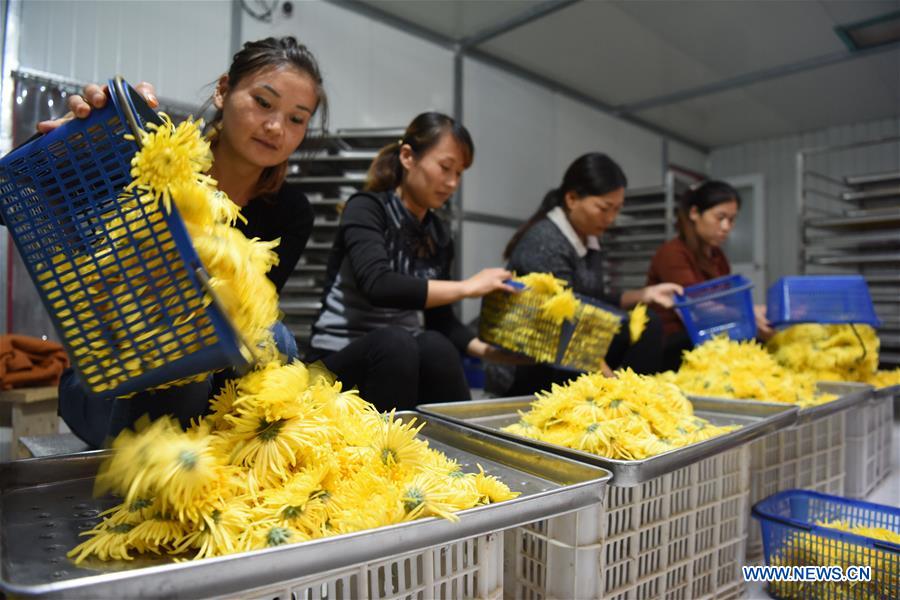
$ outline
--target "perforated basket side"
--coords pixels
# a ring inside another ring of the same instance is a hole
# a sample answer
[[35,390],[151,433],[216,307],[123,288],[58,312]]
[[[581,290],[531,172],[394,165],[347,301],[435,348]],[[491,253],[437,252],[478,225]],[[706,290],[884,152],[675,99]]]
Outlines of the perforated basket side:
[[563,327],[564,332],[560,339],[560,358],[557,363],[562,367],[589,372],[599,370],[601,362],[606,355],[613,339],[622,327],[622,317],[588,302],[583,299],[573,324],[568,323]]
[[541,305],[550,297],[527,289],[514,295],[503,292],[495,292],[484,297],[479,322],[479,337],[486,342],[509,350],[527,355],[540,362],[551,363],[556,361],[562,324],[544,317],[541,312]]
[[219,598],[237,598],[258,600],[289,599],[318,600],[354,600],[362,598],[373,600],[386,600],[446,598],[452,600],[476,599],[495,600],[502,598],[503,552],[502,536],[496,532],[397,556],[388,556],[379,560],[317,575],[279,582]]

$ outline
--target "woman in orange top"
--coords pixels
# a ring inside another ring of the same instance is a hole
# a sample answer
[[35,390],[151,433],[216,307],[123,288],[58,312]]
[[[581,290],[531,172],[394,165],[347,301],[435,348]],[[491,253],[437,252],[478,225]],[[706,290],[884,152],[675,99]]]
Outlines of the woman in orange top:
[[[677,214],[677,224],[678,236],[659,247],[651,262],[646,285],[653,285],[664,282],[673,282],[685,287],[730,274],[730,265],[721,247],[727,240],[741,205],[740,195],[730,184],[720,181],[707,181],[698,186],[692,186],[680,199]],[[666,339],[664,349],[664,369],[677,369],[680,364],[682,351],[692,348],[691,341],[680,319],[673,309],[664,309],[655,306],[662,318]],[[772,335],[772,329],[765,317],[765,306],[755,306],[758,334],[762,339]]]

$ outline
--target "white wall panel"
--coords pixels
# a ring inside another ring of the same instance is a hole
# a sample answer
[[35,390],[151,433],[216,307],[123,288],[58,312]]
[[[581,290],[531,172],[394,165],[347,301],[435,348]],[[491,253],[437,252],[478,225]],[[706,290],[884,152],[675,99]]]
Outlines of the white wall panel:
[[[503,250],[515,231],[514,228],[483,223],[467,222],[463,228],[462,235],[462,277],[467,278],[485,268],[506,266],[502,256]],[[463,321],[467,323],[479,315],[481,299],[463,300],[462,311]]]
[[670,140],[668,143],[668,157],[669,163],[696,171],[702,173],[708,173],[708,163],[709,155],[679,143]]
[[556,93],[556,148],[557,182],[561,181],[564,171],[575,158],[587,152],[599,151],[607,154],[617,162],[625,172],[631,187],[643,187],[662,184],[663,179],[662,156],[662,141],[659,136]]
[[451,113],[453,98],[452,89],[453,57],[450,51],[340,7],[322,2],[294,2],[294,13],[288,18],[277,11],[271,23],[261,23],[246,15],[242,16],[242,41],[254,40],[270,36],[292,35],[311,49],[319,61],[329,98],[331,111],[331,128],[382,127],[405,127],[416,114],[430,109]]
[[464,120],[476,141],[476,162],[466,177],[464,203],[466,209],[524,219],[534,211],[547,190],[559,184],[565,170],[574,159],[587,152],[598,151],[607,153],[622,166],[632,187],[660,185],[663,179],[662,156],[662,138],[586,105],[475,60],[466,60],[464,70]]
[[[710,174],[719,178],[760,173],[765,176],[767,242],[766,255],[768,259],[767,277],[769,285],[780,277],[798,272],[798,231],[796,155],[802,149],[839,145],[900,135],[900,119],[887,119],[868,123],[837,127],[796,135],[720,148],[710,153]],[[815,169],[839,176],[896,169],[900,161],[895,149],[883,145],[868,150],[836,153],[817,161]]]
[[227,66],[230,53],[231,0],[185,0],[177,2],[162,0],[78,0],[43,0],[23,3],[20,66],[44,71],[81,81],[103,81],[118,73],[130,81],[146,80],[154,83],[160,96],[177,101],[196,104],[205,99],[204,84],[218,76]]
[[525,219],[536,209],[547,190],[556,185],[561,177],[555,154],[555,95],[544,88],[475,61],[466,60],[464,64],[464,121],[475,141],[476,157],[473,167],[466,173],[463,193],[464,209],[516,218]]

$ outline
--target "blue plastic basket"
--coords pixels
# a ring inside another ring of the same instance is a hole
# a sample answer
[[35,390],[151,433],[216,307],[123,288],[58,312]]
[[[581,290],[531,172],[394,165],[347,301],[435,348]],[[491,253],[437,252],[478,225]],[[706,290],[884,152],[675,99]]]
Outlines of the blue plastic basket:
[[754,339],[756,333],[756,329],[751,290],[752,282],[740,275],[730,275],[707,281],[703,283],[685,288],[684,295],[676,297],[675,306],[694,345],[699,345],[719,334],[727,334],[731,339],[738,340]]
[[111,102],[85,119],[74,119],[44,136],[36,136],[0,160],[0,213],[72,361],[92,397],[107,397],[124,395],[224,367],[246,365],[251,350],[239,344],[239,337],[207,287],[208,279],[177,211],[167,215],[161,205],[156,211],[136,201],[137,193],[123,193],[130,180],[131,160],[138,148],[138,142],[123,137],[148,123],[162,122],[131,87],[119,78],[110,81]]
[[842,566],[872,566],[871,581],[866,584],[859,582],[838,584],[819,582],[770,582],[770,592],[781,598],[900,598],[900,545],[861,536],[815,524],[821,522],[840,520],[855,526],[879,527],[900,533],[900,508],[882,505],[805,490],[785,490],[756,503],[751,514],[760,522],[766,564],[774,566]]
[[810,322],[830,324],[857,323],[879,326],[880,322],[875,313],[867,283],[861,275],[827,275],[823,276],[795,276],[783,277],[770,287],[767,294],[767,318],[774,325],[785,325]]

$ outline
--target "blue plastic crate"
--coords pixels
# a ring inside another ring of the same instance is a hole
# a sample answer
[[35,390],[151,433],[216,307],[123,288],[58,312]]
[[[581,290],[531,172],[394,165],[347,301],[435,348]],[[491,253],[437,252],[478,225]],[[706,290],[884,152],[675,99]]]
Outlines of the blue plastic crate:
[[766,565],[777,566],[839,566],[845,569],[849,566],[872,566],[871,581],[839,584],[820,582],[770,582],[769,590],[778,597],[807,598],[900,598],[900,545],[861,536],[822,526],[815,523],[839,520],[847,522],[852,526],[879,527],[900,533],[900,508],[882,505],[805,490],[787,490],[772,495],[753,506],[752,516],[760,521]]
[[[136,193],[123,193],[130,180],[131,161],[139,144],[123,137],[148,123],[162,122],[134,90],[119,78],[110,81],[111,102],[85,119],[74,119],[46,135],[35,137],[0,160],[0,213],[71,359],[91,397],[121,396],[208,371],[247,364],[234,328],[204,288],[207,277],[179,215],[138,203]],[[130,375],[126,365],[141,369],[141,375]]]
[[724,334],[735,340],[753,339],[756,334],[756,329],[752,298],[752,282],[740,275],[728,275],[685,288],[683,296],[677,296],[675,306],[694,345],[699,345],[717,335]]
[[770,287],[767,294],[767,318],[774,326],[810,322],[827,324],[858,323],[879,326],[880,322],[875,313],[867,283],[861,275],[826,275],[822,276],[795,276],[783,277]]

